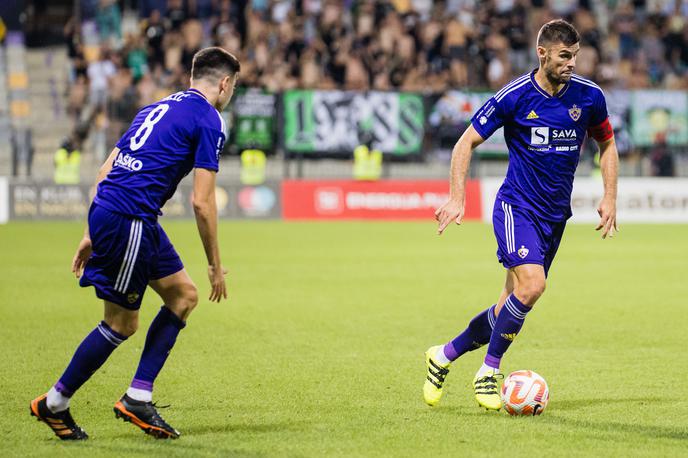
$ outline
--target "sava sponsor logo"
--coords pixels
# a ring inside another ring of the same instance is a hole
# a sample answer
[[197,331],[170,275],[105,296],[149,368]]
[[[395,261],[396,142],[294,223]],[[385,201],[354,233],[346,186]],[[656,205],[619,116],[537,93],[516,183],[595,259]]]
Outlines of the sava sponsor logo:
[[577,134],[575,129],[551,129],[548,127],[531,127],[531,145],[542,145],[549,144],[552,140],[565,141],[575,141],[577,138]]
[[532,127],[531,130],[531,142],[530,140],[531,145],[544,145],[549,143],[549,127]]
[[143,163],[139,160],[134,158],[134,157],[127,154],[120,153],[117,157],[114,164],[115,167],[121,167],[131,171],[139,171],[143,167]]

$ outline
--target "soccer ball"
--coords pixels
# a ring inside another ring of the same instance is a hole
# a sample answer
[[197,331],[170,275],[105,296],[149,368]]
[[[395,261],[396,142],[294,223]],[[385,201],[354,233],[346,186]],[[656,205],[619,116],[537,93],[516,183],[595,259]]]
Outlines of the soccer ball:
[[520,370],[511,373],[504,381],[502,388],[501,395],[505,409],[511,416],[531,416],[540,415],[545,409],[548,403],[549,397],[549,390],[546,381],[538,374],[530,370]]

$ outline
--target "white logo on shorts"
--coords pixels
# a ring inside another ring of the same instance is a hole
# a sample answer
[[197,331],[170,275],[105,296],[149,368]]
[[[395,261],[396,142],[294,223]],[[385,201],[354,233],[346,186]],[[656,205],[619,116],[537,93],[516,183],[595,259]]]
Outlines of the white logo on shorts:
[[518,251],[518,255],[523,259],[528,255],[529,251],[526,247],[522,245]]

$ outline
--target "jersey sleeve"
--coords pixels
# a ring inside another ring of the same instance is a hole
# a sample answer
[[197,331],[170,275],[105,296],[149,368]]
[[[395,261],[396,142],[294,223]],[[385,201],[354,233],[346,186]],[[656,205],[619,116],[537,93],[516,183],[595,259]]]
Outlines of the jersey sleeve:
[[219,113],[214,109],[210,109],[198,122],[196,129],[196,148],[194,158],[194,168],[202,168],[218,172],[219,168],[219,158],[220,154],[223,149],[226,138],[224,121]]
[[471,120],[472,125],[479,134],[484,140],[488,139],[494,132],[504,125],[506,118],[506,99],[499,99],[495,96],[493,96],[475,113]]
[[593,112],[591,116],[588,131],[589,136],[599,142],[605,142],[613,137],[613,129],[609,120],[606,100],[602,91],[598,90],[596,95],[593,107]]

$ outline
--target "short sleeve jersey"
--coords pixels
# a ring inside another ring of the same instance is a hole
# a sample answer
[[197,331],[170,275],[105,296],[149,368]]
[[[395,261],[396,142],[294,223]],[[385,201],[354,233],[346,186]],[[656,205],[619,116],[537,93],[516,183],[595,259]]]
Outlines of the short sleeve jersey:
[[111,171],[99,185],[93,202],[112,211],[143,219],[154,220],[162,214],[161,209],[169,198],[174,194],[179,183],[193,168],[202,168],[214,171],[219,170],[219,157],[226,139],[225,124],[220,114],[198,90],[192,89],[173,94],[140,110],[130,127],[117,143],[119,150]]
[[605,97],[600,87],[594,83],[574,74],[566,85],[555,95],[550,95],[537,85],[533,71],[511,82],[493,96],[476,113],[470,122],[483,139],[487,139],[500,127],[504,126],[504,135],[509,152],[509,165],[505,180],[498,193],[498,198],[513,205],[528,208],[543,220],[558,221],[568,219],[571,215],[570,202],[574,176],[579,161],[580,151],[587,132],[599,141],[606,141],[614,135],[609,123]]

